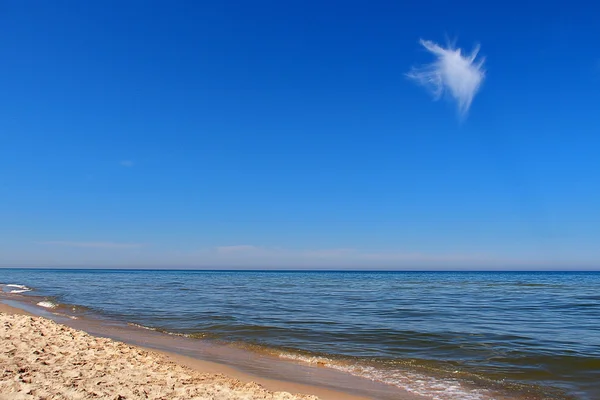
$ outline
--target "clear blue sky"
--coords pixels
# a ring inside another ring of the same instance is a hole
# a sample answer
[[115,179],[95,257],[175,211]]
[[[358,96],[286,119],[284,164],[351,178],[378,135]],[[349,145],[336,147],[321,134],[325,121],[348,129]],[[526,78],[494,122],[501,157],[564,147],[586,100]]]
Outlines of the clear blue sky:
[[[549,2],[533,1],[484,2],[214,1],[98,1],[14,1],[0,4],[0,266],[192,266],[205,267],[530,268],[551,267],[594,268],[600,266],[600,7],[592,1]],[[468,52],[479,42],[487,74],[466,118],[460,118],[450,100],[436,101],[405,75],[412,66],[433,61],[419,44],[421,38],[445,44],[447,36]]]

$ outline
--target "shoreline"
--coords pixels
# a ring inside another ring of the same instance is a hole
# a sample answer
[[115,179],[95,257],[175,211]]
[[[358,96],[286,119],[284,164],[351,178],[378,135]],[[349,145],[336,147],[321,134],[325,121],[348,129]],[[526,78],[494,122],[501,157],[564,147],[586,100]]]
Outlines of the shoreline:
[[[209,374],[226,378],[232,381],[258,385],[261,389],[271,393],[297,393],[296,397],[282,397],[280,398],[300,399],[307,398],[301,396],[317,396],[308,398],[325,400],[349,400],[390,399],[409,400],[424,399],[424,397],[402,392],[394,389],[391,395],[384,390],[377,394],[378,389],[384,389],[388,385],[379,384],[375,382],[358,382],[357,390],[363,393],[353,393],[352,384],[347,385],[351,380],[356,387],[357,378],[333,371],[329,371],[325,368],[311,367],[309,372],[315,381],[326,379],[348,379],[348,382],[341,381],[333,382],[335,388],[327,387],[318,384],[294,382],[294,373],[298,373],[306,367],[289,361],[269,360],[285,367],[291,375],[286,377],[291,380],[274,379],[266,373],[249,373],[239,369],[234,365],[217,362],[183,354],[185,351],[173,351],[169,348],[165,349],[165,341],[174,342],[181,338],[173,337],[157,332],[128,329],[122,330],[103,325],[101,321],[92,321],[72,320],[40,316],[46,310],[31,310],[40,312],[35,314],[28,312],[31,307],[23,303],[24,308],[16,308],[22,304],[12,299],[8,301],[16,307],[0,302],[0,316],[8,315],[29,316],[51,322],[63,327],[114,343],[118,343],[158,356],[160,366],[164,363],[173,363],[179,367],[189,369],[197,374]],[[250,364],[260,361],[258,355],[245,361]],[[370,384],[375,392],[373,396],[368,393]],[[279,399],[279,397],[254,397],[246,398],[268,398]],[[336,390],[338,385],[348,390]],[[98,362],[102,364],[106,361],[99,358]],[[221,397],[224,399],[241,397]],[[199,339],[192,340],[199,344]],[[231,355],[221,354],[226,358]],[[325,377],[318,377],[321,373]]]
[[[0,319],[5,326],[10,325],[6,330],[13,330],[13,336],[8,340],[3,338],[1,346],[13,361],[20,383],[13,384],[7,379],[0,380],[3,396],[12,394],[18,397],[23,394],[31,396],[33,392],[51,389],[76,396],[82,390],[91,397],[97,395],[87,387],[97,376],[86,377],[87,383],[78,384],[74,390],[70,388],[71,383],[63,382],[61,387],[60,379],[49,379],[43,383],[44,388],[40,389],[40,382],[24,375],[37,372],[39,368],[38,361],[30,358],[23,363],[23,355],[31,352],[32,343],[28,338],[42,334],[47,340],[45,348],[52,348],[44,353],[53,356],[68,354],[51,367],[53,375],[56,368],[63,368],[66,362],[82,358],[81,351],[75,352],[56,342],[66,338],[70,344],[74,337],[82,346],[90,348],[97,352],[97,339],[101,348],[114,347],[123,350],[121,354],[111,354],[109,359],[94,355],[90,357],[94,369],[98,369],[116,361],[111,356],[117,356],[127,363],[132,363],[132,357],[145,359],[141,367],[147,369],[158,367],[160,372],[152,374],[152,379],[160,380],[165,373],[172,372],[172,376],[167,376],[166,380],[173,379],[173,387],[182,386],[168,395],[175,396],[180,395],[203,398],[233,398],[279,399],[334,400],[366,400],[367,398],[310,386],[254,377],[220,364],[199,360],[181,355],[127,344],[107,338],[99,338],[9,305],[0,304]],[[102,379],[108,383],[108,387],[103,387],[102,396],[121,396],[123,390],[133,393],[142,387],[148,387],[141,384],[123,385],[124,381],[128,381],[137,368],[130,371],[118,371],[121,377],[102,371]],[[202,385],[201,392],[193,384],[191,388],[199,393],[190,394],[189,375],[195,378],[202,374],[201,380],[209,382]],[[7,359],[3,362],[10,370],[12,362]],[[51,364],[42,360],[42,365]],[[11,393],[11,388],[20,392]],[[64,371],[69,374],[77,371]],[[15,353],[14,348],[21,350]],[[77,361],[70,364],[77,365]],[[38,353],[39,349],[32,351]]]

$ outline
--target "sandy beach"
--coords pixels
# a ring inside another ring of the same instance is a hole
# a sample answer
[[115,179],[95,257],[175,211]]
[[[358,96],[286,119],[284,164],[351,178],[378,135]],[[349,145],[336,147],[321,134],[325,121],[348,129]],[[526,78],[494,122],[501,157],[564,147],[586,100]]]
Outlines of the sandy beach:
[[[0,305],[0,364],[2,368],[0,379],[0,399],[90,399],[94,398],[133,399],[260,399],[286,400],[305,399],[315,400],[320,397],[310,394],[293,394],[282,391],[272,391],[255,382],[245,381],[220,373],[200,371],[198,363],[180,362],[175,357],[104,338],[96,337],[45,318],[33,316],[13,307]],[[357,399],[359,398],[325,390],[323,398]]]

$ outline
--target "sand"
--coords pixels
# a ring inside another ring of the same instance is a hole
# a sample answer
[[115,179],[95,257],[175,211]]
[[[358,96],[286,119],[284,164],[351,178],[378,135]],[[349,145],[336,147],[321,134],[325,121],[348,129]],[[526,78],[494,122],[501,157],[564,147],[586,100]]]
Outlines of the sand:
[[86,333],[54,322],[48,319],[27,315],[13,308],[2,306],[0,314],[0,399],[191,399],[261,399],[284,400],[306,399],[318,400],[314,395],[295,395],[285,392],[270,391],[255,382],[246,383],[222,374],[204,373],[174,362],[166,355],[132,346],[109,339],[92,336]]

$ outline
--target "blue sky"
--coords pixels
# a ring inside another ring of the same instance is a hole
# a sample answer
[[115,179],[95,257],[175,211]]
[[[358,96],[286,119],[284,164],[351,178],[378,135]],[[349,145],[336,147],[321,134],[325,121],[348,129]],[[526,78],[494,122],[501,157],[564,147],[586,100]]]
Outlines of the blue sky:
[[[600,28],[596,21],[600,6],[590,2],[373,2],[229,2],[75,2],[7,2],[0,9],[0,266],[89,266],[375,268],[597,268],[600,264]],[[479,43],[486,76],[467,114],[461,115],[449,95],[438,101],[407,76],[413,68],[435,60],[419,43],[420,38],[447,46],[448,38],[467,54]]]

